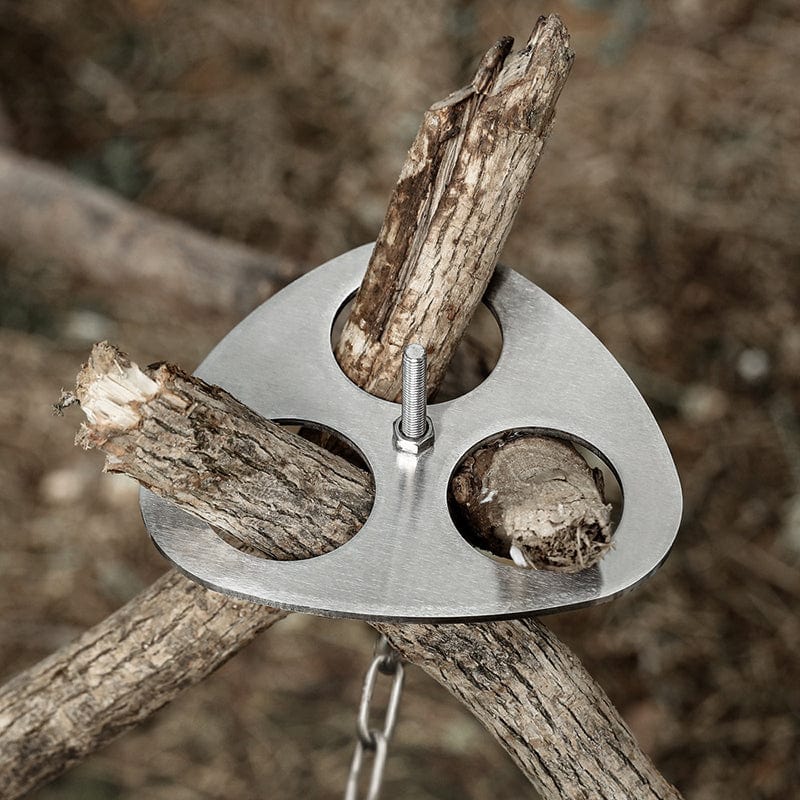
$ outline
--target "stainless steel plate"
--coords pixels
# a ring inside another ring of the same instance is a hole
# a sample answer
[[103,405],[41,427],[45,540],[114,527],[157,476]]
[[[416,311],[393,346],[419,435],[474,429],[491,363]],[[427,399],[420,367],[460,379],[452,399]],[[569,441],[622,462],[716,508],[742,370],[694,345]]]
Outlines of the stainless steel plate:
[[[680,522],[682,501],[679,481],[667,445],[648,407],[625,372],[598,340],[559,303],[515,271],[499,266],[484,299],[503,330],[502,352],[494,371],[480,386],[463,396],[428,408],[436,433],[435,446],[418,457],[398,452],[392,447],[392,426],[400,405],[376,399],[355,386],[338,368],[330,343],[331,327],[338,311],[360,284],[371,250],[370,244],[344,254],[292,283],[248,316],[219,343],[196,372],[202,379],[221,386],[266,418],[314,422],[338,432],[359,448],[374,474],[376,494],[371,516],[355,537],[337,550],[309,560],[288,562],[263,559],[240,552],[220,539],[209,525],[144,490],[140,503],[145,522],[157,547],[180,571],[209,588],[256,602],[318,614],[395,621],[458,621],[541,614],[601,602],[629,589],[652,573],[668,554]],[[526,570],[494,561],[473,549],[456,530],[447,507],[449,478],[463,456],[482,440],[514,428],[539,429],[584,444],[601,456],[616,473],[624,494],[624,510],[614,538],[615,546],[599,565],[574,575]]]

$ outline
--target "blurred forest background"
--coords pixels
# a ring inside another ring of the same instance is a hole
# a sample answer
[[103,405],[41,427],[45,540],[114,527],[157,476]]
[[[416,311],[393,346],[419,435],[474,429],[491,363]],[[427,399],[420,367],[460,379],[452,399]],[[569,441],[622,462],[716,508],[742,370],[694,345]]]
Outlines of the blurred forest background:
[[[667,565],[643,588],[608,605],[550,619],[609,693],[658,767],[692,799],[790,798],[800,785],[800,236],[800,7],[792,0],[574,0],[561,2],[436,0],[422,2],[191,0],[0,0],[0,140],[149,208],[263,250],[297,274],[375,236],[400,166],[426,107],[468,81],[483,51],[504,33],[524,43],[538,13],[559,12],[572,33],[577,60],[559,105],[554,131],[505,250],[504,261],[521,269],[573,310],[629,368],[664,427],[686,491],[683,531]],[[167,358],[191,369],[237,319],[233,312],[201,312],[120,281],[112,291],[64,267],[58,256],[32,258],[0,237],[0,623],[0,678],[36,662],[114,610],[166,569],[143,530],[131,481],[100,474],[101,457],[72,447],[78,414],[59,420],[49,411],[62,386],[69,387],[92,342],[107,337],[143,364]],[[339,798],[353,747],[356,703],[374,636],[361,624],[294,615],[144,725],[33,795],[37,799]],[[457,702],[411,669],[384,789],[386,798],[514,798],[534,795],[512,762]]]

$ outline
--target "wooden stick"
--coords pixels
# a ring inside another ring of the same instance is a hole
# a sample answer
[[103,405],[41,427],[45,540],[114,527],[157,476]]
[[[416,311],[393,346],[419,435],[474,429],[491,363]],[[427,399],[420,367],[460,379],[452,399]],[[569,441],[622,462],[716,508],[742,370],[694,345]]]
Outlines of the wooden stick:
[[[374,491],[368,473],[262,418],[224,392],[165,364],[142,372],[122,354],[107,345],[98,345],[78,380],[77,395],[87,419],[77,438],[84,447],[99,447],[107,454],[106,469],[131,475],[154,492],[176,502],[226,532],[236,543],[278,558],[297,558],[334,547],[349,539],[368,516]],[[376,625],[407,660],[419,665],[469,706],[516,760],[545,798],[612,797],[661,798],[678,796],[643,754],[601,688],[589,676],[574,655],[537,621],[447,625]],[[121,643],[104,657],[113,665],[123,658],[127,647]]]
[[472,83],[429,108],[403,167],[368,267],[336,350],[339,362],[355,383],[370,392],[388,400],[400,400],[402,350],[412,337],[428,350],[428,383],[434,393],[486,287],[553,122],[555,105],[573,62],[567,33],[558,17],[540,18],[525,48],[507,58],[514,40],[505,36],[485,55]]
[[164,297],[170,301],[240,314],[249,311],[260,299],[264,299],[298,274],[290,266],[250,248],[196,231],[181,223],[136,206],[107,191],[91,186],[56,168],[0,147],[0,243],[5,249],[20,251],[34,259],[52,261],[103,287],[124,285],[127,292],[139,291],[152,298]]
[[[525,48],[509,56],[512,40],[504,36],[484,57],[471,84],[432,106],[427,112],[401,172],[367,270],[336,349],[339,364],[355,383],[383,399],[399,400],[402,351],[413,339],[428,350],[428,392],[434,394],[494,271],[501,250],[552,127],[556,103],[574,61],[567,31],[556,15],[538,20]],[[453,489],[463,525],[473,541],[481,540],[488,549],[536,567],[575,572],[594,564],[611,547],[611,516],[600,485],[571,444],[548,438],[517,435],[511,447],[503,436],[476,453],[457,474]]]
[[[640,752],[606,698],[565,648],[535,622],[469,626],[412,626],[387,631],[404,655],[415,659],[475,709],[549,797],[664,797],[677,796]],[[163,631],[159,633],[160,615],[145,611],[145,599],[142,595],[127,606],[127,616],[152,639],[162,643],[159,665],[148,685],[129,686],[131,694],[125,694],[125,680],[119,685],[126,700],[115,714],[113,692],[108,698],[109,713],[88,713],[79,719],[83,736],[79,737],[71,724],[52,711],[71,696],[73,712],[83,691],[97,692],[93,682],[72,686],[73,667],[81,663],[82,648],[67,648],[19,678],[11,689],[0,690],[0,734],[4,739],[0,767],[0,777],[9,776],[10,796],[16,796],[48,775],[56,774],[65,764],[51,763],[59,757],[76,760],[143,716],[130,712],[138,707],[136,692],[141,692],[142,707],[152,709],[168,701],[182,686],[203,672],[197,668],[186,677],[167,654],[185,651],[186,640]],[[87,634],[103,654],[105,675],[111,680],[147,656],[147,636],[143,646],[125,635],[103,644],[112,631],[97,626],[97,639]],[[209,629],[208,641],[214,640],[213,621],[222,624],[242,615],[242,608],[218,607],[211,602],[194,622],[199,630]],[[13,755],[40,749],[54,754],[50,762],[13,759]],[[511,713],[497,716],[497,700],[506,703]],[[452,653],[452,662],[440,660],[439,647]],[[203,651],[199,657],[214,665],[214,654]],[[506,688],[497,684],[493,675],[509,679]],[[30,686],[26,701],[21,695],[20,686]],[[554,670],[559,674],[557,680],[544,679]],[[263,626],[273,620],[268,617],[256,624]],[[165,597],[166,607],[172,607],[172,597]]]
[[285,612],[261,606],[240,603],[228,597],[210,592],[171,570],[113,614],[64,647],[0,687],[0,795],[6,800],[22,797],[152,715],[184,689],[201,681],[262,631],[285,616]]

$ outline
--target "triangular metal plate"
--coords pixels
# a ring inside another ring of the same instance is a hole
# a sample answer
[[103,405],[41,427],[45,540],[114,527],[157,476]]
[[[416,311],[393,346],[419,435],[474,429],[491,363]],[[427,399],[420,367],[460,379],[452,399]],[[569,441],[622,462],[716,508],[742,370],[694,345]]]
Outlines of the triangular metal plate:
[[[393,621],[461,621],[535,615],[601,602],[632,588],[655,570],[667,556],[680,524],[682,499],[678,477],[666,443],[648,407],[623,369],[590,331],[553,298],[511,268],[498,267],[484,299],[499,321],[504,346],[492,375],[465,396],[427,408],[436,432],[435,446],[416,459],[392,447],[392,426],[400,407],[363,392],[342,373],[331,351],[331,328],[337,312],[360,285],[372,248],[370,244],[342,255],[295,281],[249,315],[217,345],[196,372],[204,380],[221,386],[265,418],[311,422],[341,433],[362,453],[374,474],[376,498],[368,521],[352,540],[328,554],[301,561],[274,561],[246,554],[225,543],[207,524],[143,489],[140,503],[145,523],[157,547],[180,571],[209,588],[259,603],[318,614]],[[597,566],[572,575],[522,569],[493,560],[474,550],[459,534],[448,512],[447,491],[452,471],[474,446],[498,433],[517,428],[542,430],[584,444],[602,457],[615,473],[623,490],[624,510],[614,537],[614,548]]]

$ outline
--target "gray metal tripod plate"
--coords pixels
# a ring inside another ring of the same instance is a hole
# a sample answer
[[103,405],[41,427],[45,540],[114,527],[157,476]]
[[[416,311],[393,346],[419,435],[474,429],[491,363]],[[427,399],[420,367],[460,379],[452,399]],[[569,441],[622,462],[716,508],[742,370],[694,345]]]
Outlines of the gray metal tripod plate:
[[[209,525],[143,489],[140,503],[145,523],[157,547],[183,573],[207,587],[251,601],[325,615],[400,621],[451,621],[501,618],[547,613],[604,601],[635,586],[662,564],[674,540],[681,517],[681,494],[677,474],[665,441],[648,407],[622,368],[589,330],[545,292],[511,269],[498,267],[484,299],[503,331],[502,353],[490,377],[466,395],[428,408],[436,435],[434,447],[417,456],[396,451],[391,436],[399,405],[375,398],[358,388],[342,373],[331,350],[331,328],[337,312],[360,285],[372,245],[350,251],[300,278],[255,310],[219,343],[196,372],[204,380],[219,385],[267,419],[308,422],[340,433],[360,451],[375,476],[375,502],[368,520],[352,540],[328,554],[301,561],[274,561],[242,553],[219,538]],[[586,445],[611,466],[624,492],[623,514],[614,537],[615,547],[598,566],[570,575],[524,569],[495,561],[473,549],[459,534],[448,512],[447,493],[450,477],[464,455],[499,432],[520,428],[541,430]]]

